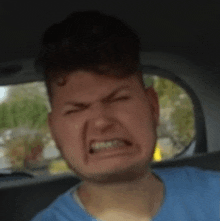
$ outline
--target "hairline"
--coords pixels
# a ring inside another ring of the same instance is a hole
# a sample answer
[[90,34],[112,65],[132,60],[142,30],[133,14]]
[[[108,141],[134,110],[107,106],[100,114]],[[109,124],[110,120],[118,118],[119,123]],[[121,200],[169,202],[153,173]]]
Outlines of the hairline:
[[[90,74],[103,76],[107,78],[124,79],[128,79],[128,78],[133,76],[137,78],[140,85],[142,89],[145,89],[146,87],[144,83],[142,72],[141,70],[140,74],[136,72],[139,72],[139,70],[136,70],[135,72],[129,75],[119,76],[112,74],[105,74],[101,75],[98,73],[94,71],[90,72],[92,73]],[[58,77],[54,79],[48,78],[45,79],[45,83],[47,91],[48,99],[49,97],[49,102],[52,108],[53,93],[52,90],[52,84],[54,83],[59,86],[61,87],[66,85],[66,80],[65,83],[61,85],[57,82],[59,77]],[[67,78],[68,76],[73,75],[78,71],[86,71],[86,68],[81,68],[73,71],[69,71],[69,72],[65,74],[63,78]],[[45,72],[44,75],[46,76]]]

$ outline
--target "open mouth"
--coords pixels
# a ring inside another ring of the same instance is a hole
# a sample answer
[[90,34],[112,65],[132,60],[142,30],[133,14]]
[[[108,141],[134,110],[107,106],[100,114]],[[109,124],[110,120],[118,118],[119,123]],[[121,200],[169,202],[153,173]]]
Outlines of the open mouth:
[[92,154],[111,151],[117,150],[126,146],[131,146],[132,144],[131,142],[123,139],[111,139],[113,140],[108,140],[100,142],[92,142],[89,149],[89,153]]

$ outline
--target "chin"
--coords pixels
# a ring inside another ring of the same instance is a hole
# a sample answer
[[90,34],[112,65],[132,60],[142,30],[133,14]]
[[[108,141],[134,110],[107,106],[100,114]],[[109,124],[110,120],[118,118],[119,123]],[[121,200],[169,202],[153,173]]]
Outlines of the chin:
[[146,164],[141,166],[139,165],[133,165],[128,168],[124,169],[115,170],[110,172],[110,171],[101,172],[93,173],[85,173],[76,169],[77,168],[72,168],[72,169],[79,178],[84,181],[92,183],[103,184],[114,184],[121,183],[130,182],[141,179],[142,178],[145,176],[148,170]]

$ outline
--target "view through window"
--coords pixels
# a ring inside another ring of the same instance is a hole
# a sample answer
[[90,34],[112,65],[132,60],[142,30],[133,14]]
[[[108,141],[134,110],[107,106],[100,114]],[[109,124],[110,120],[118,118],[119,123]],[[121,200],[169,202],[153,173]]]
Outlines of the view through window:
[[[58,151],[54,142],[51,137],[47,124],[47,114],[50,108],[44,83],[39,82],[9,86],[0,88],[0,163],[0,168],[10,168],[14,170],[25,171],[37,174],[48,173],[52,174],[63,173],[72,173]],[[176,84],[169,80],[155,76],[144,78],[146,85],[153,85],[159,96],[160,110],[160,125],[158,128],[158,140],[153,159],[155,161],[159,161],[171,158],[185,149],[193,139],[195,135],[193,106],[190,98],[184,90]]]
[[182,152],[193,140],[195,136],[195,118],[193,109],[193,105],[191,99],[184,89],[177,84],[167,79],[154,75],[144,75],[144,79],[146,86],[152,85],[158,95],[160,108],[160,124],[157,131],[158,139],[154,155],[154,160],[159,161],[169,159]]

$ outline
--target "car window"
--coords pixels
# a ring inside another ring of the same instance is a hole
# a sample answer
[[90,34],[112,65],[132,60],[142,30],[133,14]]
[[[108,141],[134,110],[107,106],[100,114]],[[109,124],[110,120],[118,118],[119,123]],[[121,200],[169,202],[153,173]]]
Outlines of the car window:
[[172,158],[177,155],[184,151],[194,139],[196,131],[195,130],[195,118],[193,108],[193,104],[189,95],[184,89],[174,82],[168,79],[155,75],[144,74],[144,81],[146,86],[152,86],[158,94],[160,109],[160,124],[157,131],[158,137],[157,144],[155,149],[153,161],[159,161],[164,160]]
[[[51,137],[47,123],[47,114],[50,108],[49,102],[46,92],[45,84],[41,82],[35,82],[31,83],[0,87],[0,168],[10,168],[21,171],[29,171],[37,175],[44,173],[54,174],[61,173],[72,173],[58,151],[54,142]],[[173,82],[155,75],[154,76],[144,75],[144,81],[147,86],[153,86],[157,92],[159,97],[160,111],[160,125],[158,128],[158,139],[153,158],[154,161],[160,161],[172,158],[184,150],[194,138],[195,132],[193,106],[190,98],[186,92],[179,86]]]
[[16,171],[27,171],[36,174],[49,173],[54,174],[62,172],[70,172],[66,164],[62,159],[59,152],[56,147],[55,144],[50,135],[49,129],[47,125],[47,114],[50,108],[44,83],[39,82],[25,84],[13,85],[5,87],[1,87],[0,94],[0,115],[1,119],[0,126],[0,168],[11,168]]

